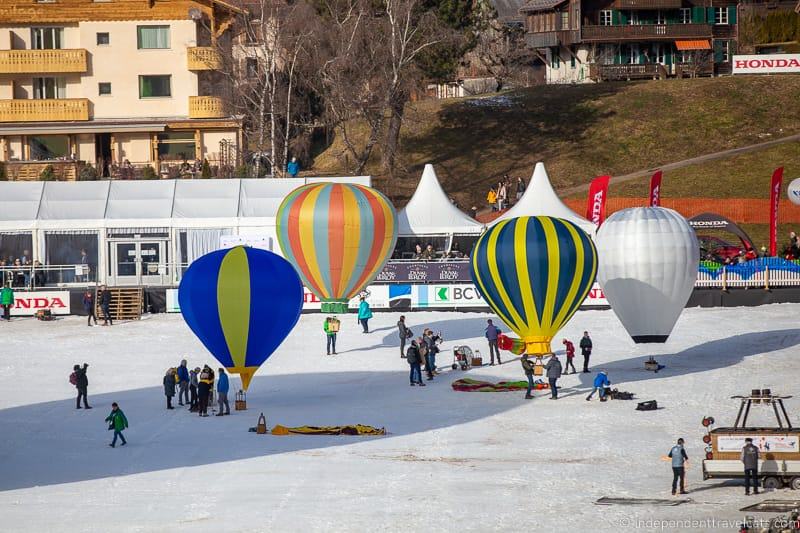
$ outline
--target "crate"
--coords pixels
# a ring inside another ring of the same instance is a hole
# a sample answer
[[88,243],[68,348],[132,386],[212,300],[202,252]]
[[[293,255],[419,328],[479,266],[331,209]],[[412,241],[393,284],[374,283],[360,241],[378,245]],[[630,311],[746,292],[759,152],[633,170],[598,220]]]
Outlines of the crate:
[[471,366],[475,367],[477,366],[481,366],[483,365],[481,357],[472,357],[471,362]]

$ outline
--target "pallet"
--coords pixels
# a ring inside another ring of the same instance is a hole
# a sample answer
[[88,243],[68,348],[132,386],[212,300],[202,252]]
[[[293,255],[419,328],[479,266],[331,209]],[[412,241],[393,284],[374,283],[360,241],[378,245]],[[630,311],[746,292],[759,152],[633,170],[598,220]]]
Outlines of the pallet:
[[[140,320],[143,307],[143,288],[108,288],[112,295],[109,309],[112,320],[118,321],[129,320]],[[96,316],[102,319],[102,311],[100,307],[97,292],[95,296],[96,308]]]

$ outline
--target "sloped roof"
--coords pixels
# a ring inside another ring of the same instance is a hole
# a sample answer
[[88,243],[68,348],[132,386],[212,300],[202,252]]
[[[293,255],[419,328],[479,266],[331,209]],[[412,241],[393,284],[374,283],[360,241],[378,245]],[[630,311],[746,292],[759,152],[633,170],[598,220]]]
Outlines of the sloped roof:
[[482,232],[483,225],[458,209],[449,199],[441,187],[432,165],[426,164],[420,181],[410,201],[398,214],[399,235],[450,234],[478,234]]
[[498,20],[503,23],[516,22],[522,22],[525,18],[521,15],[520,10],[525,3],[525,0],[490,0],[497,13]]
[[580,216],[563,203],[554,190],[542,162],[538,162],[536,166],[529,184],[521,199],[510,209],[491,223],[492,226],[500,221],[522,216],[551,216],[571,221],[592,236],[595,234],[596,228],[593,223]]
[[566,2],[566,0],[530,0],[526,3],[520,9],[521,12],[532,12],[552,9]]

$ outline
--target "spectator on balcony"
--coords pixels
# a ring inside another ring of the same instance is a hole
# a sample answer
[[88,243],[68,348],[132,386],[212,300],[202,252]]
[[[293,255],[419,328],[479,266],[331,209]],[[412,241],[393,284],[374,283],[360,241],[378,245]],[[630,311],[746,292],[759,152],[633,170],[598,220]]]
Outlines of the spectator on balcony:
[[33,264],[32,275],[33,273],[33,281],[34,287],[42,287],[46,285],[46,275],[44,270],[40,261],[36,260]]
[[447,255],[448,258],[455,259],[460,259],[464,258],[464,254],[460,250],[458,242],[454,242],[449,253]]
[[422,253],[420,259],[427,261],[436,259],[436,252],[432,244],[428,243],[425,249]]
[[419,243],[415,245],[415,249],[413,259],[418,260],[424,259],[423,258],[423,251],[422,247]]
[[26,271],[20,259],[16,258],[13,264],[14,268],[13,273],[13,279],[12,277],[14,287],[26,287],[29,277],[26,273]]

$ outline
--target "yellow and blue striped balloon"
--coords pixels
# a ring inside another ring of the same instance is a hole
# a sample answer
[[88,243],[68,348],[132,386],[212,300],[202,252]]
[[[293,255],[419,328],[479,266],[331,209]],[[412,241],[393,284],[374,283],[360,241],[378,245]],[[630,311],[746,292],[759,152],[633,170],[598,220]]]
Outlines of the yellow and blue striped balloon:
[[570,319],[585,299],[594,282],[597,270],[597,255],[595,246],[587,234],[572,222],[554,217],[536,216],[514,218],[500,222],[483,234],[476,244],[471,260],[471,273],[478,290],[493,310],[526,344],[526,352],[532,356],[551,353],[550,341]]
[[303,290],[301,281],[291,264],[277,254],[260,249],[238,246],[233,248],[209,253],[192,262],[182,278],[179,288],[179,302],[184,320],[203,344],[230,373],[239,374],[245,391],[254,373],[266,361],[289,334],[299,318],[303,303]]

